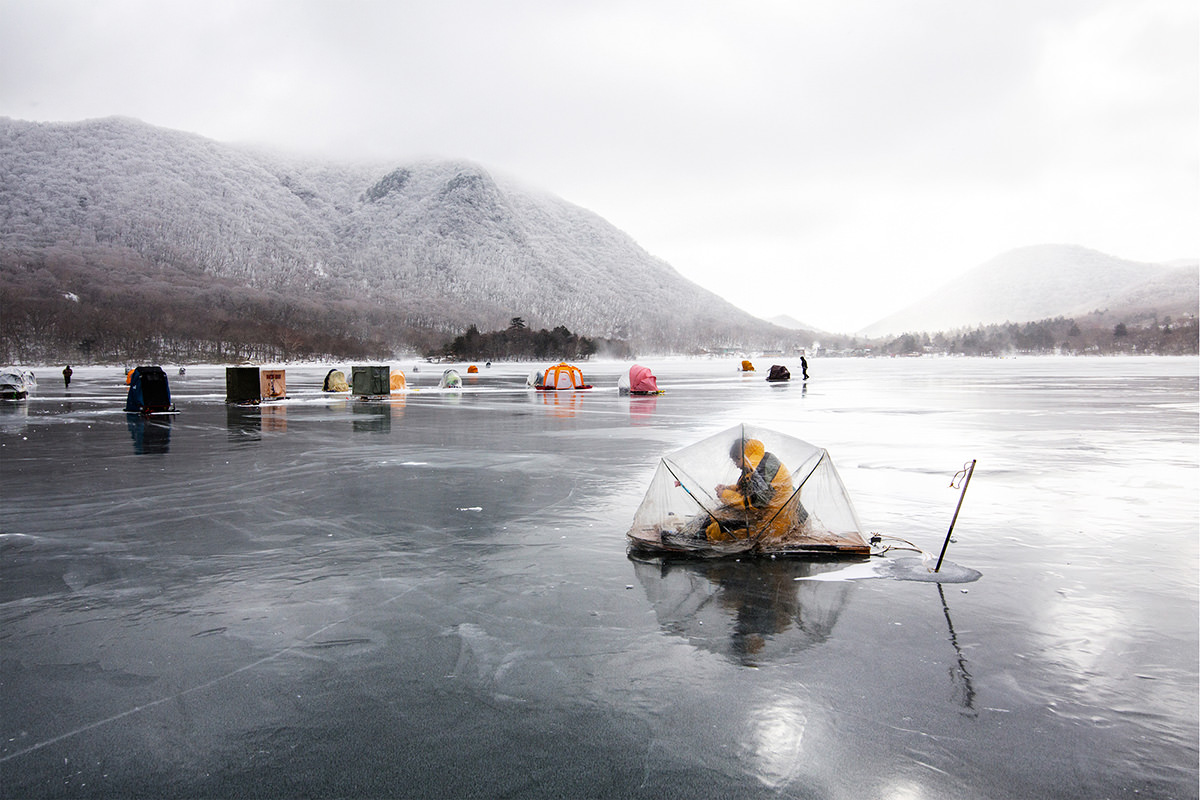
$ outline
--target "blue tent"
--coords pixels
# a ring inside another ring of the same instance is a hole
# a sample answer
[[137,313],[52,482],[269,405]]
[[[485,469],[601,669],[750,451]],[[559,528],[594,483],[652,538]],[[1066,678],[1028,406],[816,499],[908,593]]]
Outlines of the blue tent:
[[165,373],[159,366],[139,366],[134,370],[129,382],[130,386],[125,409],[128,412],[135,412],[147,414],[156,412],[173,411],[168,381]]

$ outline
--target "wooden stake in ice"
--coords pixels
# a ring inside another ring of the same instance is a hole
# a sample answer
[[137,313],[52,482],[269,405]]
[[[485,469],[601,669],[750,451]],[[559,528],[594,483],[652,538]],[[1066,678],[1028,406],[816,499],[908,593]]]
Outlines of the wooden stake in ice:
[[[955,480],[960,475],[966,474],[963,482],[961,494],[940,554],[934,570],[935,573],[939,571],[955,525],[968,486],[977,460],[974,459],[955,475]],[[953,486],[953,479],[950,485]]]

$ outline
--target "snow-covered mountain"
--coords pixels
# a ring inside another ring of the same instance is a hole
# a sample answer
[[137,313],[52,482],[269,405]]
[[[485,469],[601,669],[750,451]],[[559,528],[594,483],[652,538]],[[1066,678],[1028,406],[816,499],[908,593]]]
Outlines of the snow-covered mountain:
[[[401,331],[460,332],[471,323],[483,330],[503,328],[517,315],[533,328],[564,326],[584,336],[628,339],[641,349],[690,350],[700,346],[780,346],[790,333],[751,316],[688,281],[599,216],[549,194],[525,188],[478,165],[459,161],[377,166],[304,162],[233,146],[121,117],[73,123],[34,123],[0,118],[0,282],[21,297],[34,289],[87,299],[101,292],[128,291],[133,298],[153,284],[158,297],[170,296],[178,315],[207,313],[218,302],[226,315],[236,315],[238,286],[288,303],[376,305],[392,320],[390,339],[400,345]],[[364,336],[362,331],[342,331],[337,335]],[[225,287],[215,300],[213,286]]]
[[768,321],[780,327],[792,330],[802,330],[808,332],[820,332],[818,329],[811,325],[798,320],[786,314],[782,314],[768,318]]
[[863,329],[861,335],[879,336],[916,331],[942,331],[985,324],[1034,321],[1057,317],[1076,317],[1102,310],[1129,316],[1141,314],[1195,315],[1200,297],[1200,265],[1195,261],[1152,264],[1124,260],[1076,245],[1036,245],[1010,251],[974,268],[918,302]]

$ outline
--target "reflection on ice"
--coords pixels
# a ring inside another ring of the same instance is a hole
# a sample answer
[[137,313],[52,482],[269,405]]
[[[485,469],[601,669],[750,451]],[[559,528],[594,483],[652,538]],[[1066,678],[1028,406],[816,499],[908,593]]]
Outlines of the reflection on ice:
[[654,608],[659,623],[666,632],[686,638],[695,645],[726,656],[746,666],[758,666],[780,653],[807,648],[827,640],[850,594],[851,584],[799,584],[802,578],[838,568],[838,563],[789,559],[707,560],[660,556],[632,556],[635,572]]
[[632,423],[636,425],[648,424],[656,409],[658,401],[658,397],[654,395],[646,396],[631,396],[628,401],[629,405],[629,414]]
[[0,432],[11,434],[19,433],[24,430],[28,422],[29,408],[25,402],[0,402]]
[[975,699],[976,693],[971,675],[967,668],[967,659],[958,640],[958,636],[955,630],[950,611],[942,586],[939,582],[938,591],[947,625],[948,637],[955,653],[955,661],[949,668],[949,674],[952,686],[956,688],[960,702],[965,712],[973,716],[977,713],[975,706]]
[[280,403],[267,403],[260,406],[260,410],[262,430],[269,432],[285,432],[287,429],[287,405]]
[[236,442],[257,441],[261,440],[262,422],[258,406],[242,406],[229,403],[226,407],[226,425],[230,442]]
[[567,391],[539,392],[533,396],[533,402],[538,403],[548,409],[552,416],[565,419],[573,417],[582,409],[584,402],[584,392],[568,390]]
[[367,402],[355,402],[351,407],[354,433],[389,433],[391,429],[392,415],[391,406],[385,403]]
[[157,415],[149,417],[139,413],[126,413],[127,424],[133,443],[134,452],[139,455],[150,454],[164,454],[169,452],[171,431],[171,415]]

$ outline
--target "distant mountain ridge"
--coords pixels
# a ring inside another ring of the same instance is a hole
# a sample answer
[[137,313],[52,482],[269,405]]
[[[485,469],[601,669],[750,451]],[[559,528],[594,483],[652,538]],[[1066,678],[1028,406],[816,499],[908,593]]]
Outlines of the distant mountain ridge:
[[863,336],[880,336],[915,331],[943,331],[985,324],[1030,322],[1056,317],[1084,316],[1102,310],[1118,316],[1196,314],[1200,296],[1200,265],[1195,261],[1153,264],[1128,261],[1075,245],[1034,245],[1007,252],[973,269],[914,304],[861,330]]
[[781,327],[793,330],[799,330],[820,333],[821,331],[813,326],[798,320],[791,316],[785,314],[781,314],[768,318],[768,321]]
[[0,129],[0,285],[14,298],[35,290],[87,298],[116,284],[135,292],[156,281],[162,294],[186,285],[193,294],[202,285],[243,286],[287,302],[300,298],[376,305],[395,320],[393,345],[403,346],[401,331],[460,332],[472,323],[484,330],[502,328],[516,315],[532,327],[564,326],[586,336],[627,339],[643,350],[688,352],[703,347],[780,347],[796,335],[752,316],[689,281],[599,216],[547,193],[531,190],[465,161],[425,162],[385,167],[304,162],[232,146],[120,117],[73,123],[33,123],[3,118]]

